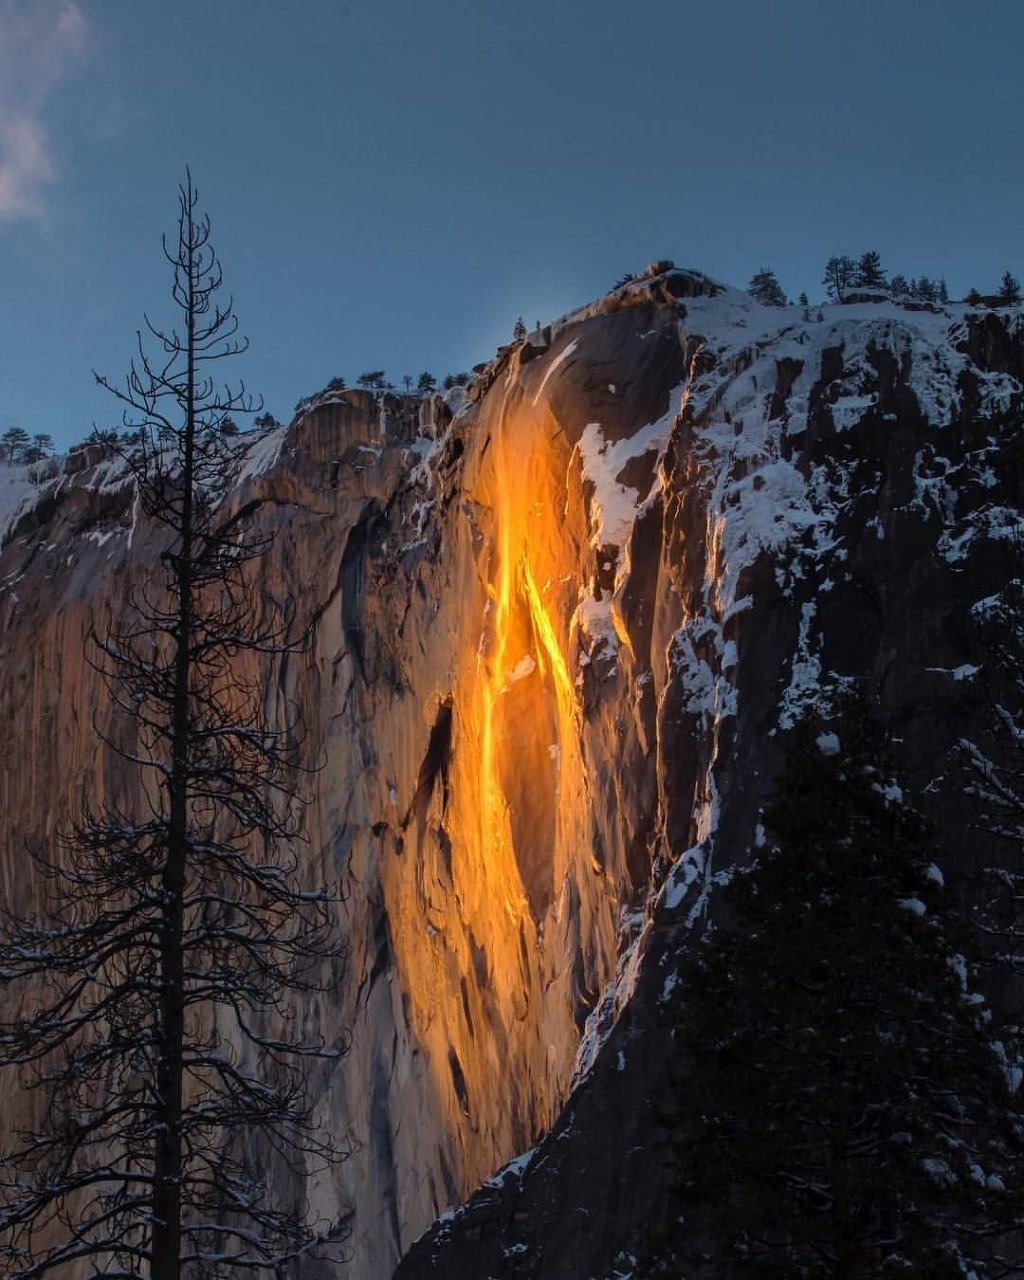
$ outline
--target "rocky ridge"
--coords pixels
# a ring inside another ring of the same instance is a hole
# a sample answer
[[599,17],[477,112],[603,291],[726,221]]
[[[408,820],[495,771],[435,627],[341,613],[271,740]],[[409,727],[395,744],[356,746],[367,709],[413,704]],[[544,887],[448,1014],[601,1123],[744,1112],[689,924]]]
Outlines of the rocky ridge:
[[[397,1276],[621,1276],[661,1190],[648,1110],[666,1048],[657,1010],[687,936],[713,910],[714,884],[757,846],[759,813],[796,717],[856,681],[884,711],[912,779],[930,792],[949,839],[949,871],[970,880],[943,774],[945,744],[980,714],[970,612],[1010,577],[1020,525],[1024,342],[1021,314],[956,307],[910,312],[885,302],[826,308],[821,322],[803,322],[799,308],[769,309],[698,274],[666,267],[502,351],[467,390],[422,402],[350,391],[320,398],[291,424],[252,439],[219,500],[237,505],[259,495],[274,542],[258,587],[296,605],[307,648],[262,673],[281,718],[295,720],[314,770],[309,809],[309,873],[342,888],[351,962],[333,998],[305,1011],[310,1024],[351,1036],[349,1055],[318,1082],[325,1120],[354,1143],[336,1184],[306,1187],[315,1203],[342,1197],[356,1210],[351,1272],[369,1280]],[[110,706],[84,655],[90,626],[122,608],[128,584],[150,574],[156,549],[116,459],[98,456],[45,482],[8,521],[0,557],[0,708],[9,727],[0,784],[6,843],[0,865],[6,902],[28,901],[20,849],[65,828],[84,798],[131,803],[133,783],[96,746]],[[449,1212],[511,1156],[519,1157],[458,1211]]]

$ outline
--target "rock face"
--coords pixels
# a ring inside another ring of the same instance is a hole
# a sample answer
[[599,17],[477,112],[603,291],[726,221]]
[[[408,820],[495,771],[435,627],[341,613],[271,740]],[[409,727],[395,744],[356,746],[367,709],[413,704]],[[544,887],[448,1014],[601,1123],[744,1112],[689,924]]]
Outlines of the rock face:
[[949,746],[984,719],[974,629],[977,612],[1020,568],[1024,327],[1018,314],[907,314],[886,304],[827,309],[823,323],[803,325],[725,291],[710,302],[683,300],[679,331],[688,373],[655,488],[633,522],[615,578],[611,607],[619,640],[615,700],[639,708],[648,688],[654,712],[645,745],[655,765],[651,868],[642,929],[620,960],[617,975],[587,1029],[578,1078],[553,1130],[413,1246],[395,1277],[627,1277],[649,1223],[658,1221],[665,1191],[663,1170],[652,1142],[669,1041],[659,1010],[693,930],[714,907],[715,880],[752,856],[761,811],[791,726],[806,708],[827,707],[830,691],[860,686],[888,722],[904,771],[930,798],[945,838],[948,870],[968,897],[978,852],[976,832],[966,836],[958,779],[947,780]]
[[[469,388],[426,403],[349,391],[316,402],[293,423],[256,439],[224,502],[264,496],[272,545],[261,587],[295,603],[309,647],[263,673],[272,704],[296,723],[312,772],[307,859],[311,875],[340,887],[352,957],[338,990],[307,1013],[311,1025],[352,1036],[348,1057],[317,1080],[325,1120],[354,1145],[334,1184],[307,1187],[315,1203],[353,1206],[352,1274],[368,1280],[397,1276],[611,1276],[626,1261],[662,1191],[649,1114],[665,1052],[658,1001],[693,928],[712,911],[716,876],[751,856],[761,809],[795,719],[849,682],[862,684],[890,722],[912,781],[930,784],[948,835],[950,872],[970,877],[941,782],[945,744],[972,725],[984,696],[972,680],[972,606],[999,591],[1011,570],[1020,509],[1024,329],[1018,312],[906,312],[889,303],[828,308],[818,324],[661,263],[599,303],[502,351]],[[5,901],[25,905],[37,889],[23,875],[26,842],[51,841],[87,800],[130,804],[136,783],[97,747],[110,702],[85,657],[88,637],[153,570],[154,545],[114,459],[94,459],[48,484],[10,521],[0,561],[0,706],[7,729],[0,792],[5,831],[0,873]],[[515,1155],[521,1157],[413,1245],[415,1238]]]

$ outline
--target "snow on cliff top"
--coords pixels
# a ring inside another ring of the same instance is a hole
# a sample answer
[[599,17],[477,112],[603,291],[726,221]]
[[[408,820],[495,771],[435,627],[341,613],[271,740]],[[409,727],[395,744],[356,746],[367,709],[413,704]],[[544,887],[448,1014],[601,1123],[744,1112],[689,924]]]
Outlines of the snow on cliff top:
[[[926,419],[936,426],[948,423],[959,402],[957,381],[969,360],[957,347],[966,332],[966,317],[973,309],[963,304],[950,304],[940,309],[911,310],[891,301],[825,305],[812,310],[807,321],[802,306],[764,307],[742,291],[724,287],[717,297],[686,299],[685,331],[703,336],[718,359],[747,350],[754,356],[770,345],[772,362],[789,357],[820,369],[822,352],[831,348],[844,348],[843,388],[833,407],[833,419],[838,430],[853,424],[874,402],[871,395],[859,395],[860,381],[873,382],[877,377],[866,365],[862,356],[871,345],[909,361],[909,384]],[[1012,380],[996,375],[985,388],[989,397],[997,401],[1013,390]],[[791,399],[789,416],[801,407]],[[1012,323],[1022,324],[1019,313]]]
[[49,459],[44,462],[21,466],[9,466],[0,464],[0,545],[6,536],[8,530],[20,513],[31,508],[56,471],[59,461],[55,459]]
[[[694,487],[706,509],[707,568],[695,610],[672,638],[670,656],[683,696],[683,709],[703,721],[706,741],[718,743],[717,722],[738,715],[739,692],[734,679],[739,654],[729,620],[753,603],[747,572],[764,552],[769,555],[781,595],[800,602],[799,635],[777,706],[777,726],[784,730],[812,706],[825,710],[839,681],[823,671],[821,634],[815,597],[846,575],[848,551],[837,519],[853,495],[854,467],[841,450],[816,463],[792,461],[786,439],[806,432],[815,387],[837,433],[849,432],[870,411],[878,412],[881,390],[878,353],[889,352],[924,419],[939,431],[959,420],[963,372],[972,367],[966,349],[968,307],[959,304],[933,310],[908,310],[889,301],[827,306],[806,314],[802,306],[766,307],[739,290],[723,288],[714,296],[687,297],[681,304],[681,335],[695,354],[682,406],[694,428]],[[914,458],[915,495],[910,505],[925,519],[936,514],[945,531],[936,544],[937,553],[951,563],[963,558],[974,539],[1019,536],[1021,513],[984,504],[978,513],[957,518],[956,493],[944,477],[953,465],[929,445]],[[697,842],[677,862],[666,891],[692,924],[704,908],[713,882],[717,816],[713,752],[706,771],[705,800],[695,813]],[[979,417],[1004,413],[1023,389],[1013,377],[973,369],[980,399]],[[969,461],[974,482],[985,483],[986,460],[979,455]],[[1003,314],[1003,322],[1019,334],[1023,322],[1020,311]]]
[[[133,483],[129,466],[121,455],[114,451],[91,466],[68,475],[65,471],[65,459],[57,457],[29,466],[0,466],[0,546],[17,518],[31,510],[45,491],[61,490],[65,486],[79,487],[101,493],[117,491]],[[215,497],[220,501],[231,487],[239,487],[264,475],[278,461],[287,431],[285,426],[279,424],[271,428],[250,432],[230,443],[230,451],[225,460],[225,470],[217,485]],[[127,527],[118,532],[130,533]]]
[[29,476],[30,468],[26,466],[0,466],[0,529],[5,528],[24,502],[25,498],[34,492],[37,486]]

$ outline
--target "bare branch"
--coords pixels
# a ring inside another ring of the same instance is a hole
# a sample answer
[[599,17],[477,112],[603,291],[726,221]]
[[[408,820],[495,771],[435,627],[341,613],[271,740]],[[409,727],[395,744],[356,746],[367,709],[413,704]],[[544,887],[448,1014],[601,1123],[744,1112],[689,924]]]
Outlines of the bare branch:
[[220,301],[221,269],[189,170],[185,170],[176,233],[163,238],[177,323],[165,328],[146,315],[123,383],[94,375],[120,406],[134,438],[113,443],[139,519],[147,522],[160,547],[159,574],[130,590],[116,619],[111,608],[93,633],[90,661],[109,690],[110,719],[93,719],[103,749],[134,781],[134,802],[88,811],[54,849],[30,851],[46,907],[38,920],[6,915],[0,943],[0,987],[24,996],[19,1017],[0,1025],[0,1078],[41,1093],[41,1120],[0,1157],[0,1257],[11,1280],[35,1280],[88,1260],[94,1275],[162,1280],[247,1273],[274,1275],[302,1258],[338,1259],[349,1219],[311,1224],[303,1207],[273,1207],[250,1154],[257,1151],[296,1170],[331,1166],[347,1154],[324,1125],[307,1077],[310,1064],[335,1062],[348,1046],[297,1033],[297,1002],[331,986],[347,952],[336,932],[336,898],[323,886],[306,882],[297,850],[303,846],[300,787],[306,774],[295,726],[268,722],[263,690],[271,660],[301,650],[292,603],[268,600],[257,579],[261,560],[272,540],[257,524],[272,499],[257,497],[224,514],[224,476],[232,455],[221,434],[225,416],[263,408],[242,384],[219,385],[220,362],[246,351],[231,299]]

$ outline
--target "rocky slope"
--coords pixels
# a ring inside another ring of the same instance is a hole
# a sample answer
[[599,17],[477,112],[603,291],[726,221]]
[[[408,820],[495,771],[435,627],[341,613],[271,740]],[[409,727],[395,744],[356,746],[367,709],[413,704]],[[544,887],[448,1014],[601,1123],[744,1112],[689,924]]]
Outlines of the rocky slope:
[[[968,899],[981,853],[962,801],[960,777],[949,776],[951,743],[976,731],[986,715],[976,618],[1020,568],[1024,331],[1019,314],[900,310],[887,303],[832,308],[810,325],[790,311],[767,311],[726,290],[711,300],[685,298],[678,309],[687,376],[654,491],[639,507],[615,581],[611,609],[623,619],[619,657],[625,681],[651,687],[657,784],[652,866],[641,931],[619,961],[617,976],[589,1024],[576,1083],[554,1129],[412,1247],[395,1280],[426,1276],[627,1277],[664,1193],[663,1169],[651,1142],[670,1044],[660,1011],[692,932],[714,908],[713,887],[757,847],[760,812],[792,723],[809,707],[827,709],[833,691],[861,687],[889,724],[903,769],[930,802],[944,835],[947,872]],[[639,600],[655,624],[642,638],[626,611]]]
[[[970,877],[943,774],[946,745],[975,721],[984,696],[975,677],[971,608],[999,591],[1015,565],[1014,538],[1020,527],[1024,330],[1019,312],[904,310],[886,302],[824,309],[822,321],[804,322],[798,308],[768,309],[691,271],[658,270],[499,354],[468,390],[424,403],[351,391],[317,401],[290,426],[255,439],[223,502],[266,496],[273,542],[261,588],[296,604],[309,648],[263,674],[282,713],[293,716],[312,765],[309,870],[343,889],[352,957],[337,993],[307,1014],[313,1024],[352,1036],[347,1058],[318,1082],[325,1119],[354,1145],[334,1184],[306,1188],[325,1207],[341,1196],[356,1210],[351,1273],[367,1280],[397,1275],[599,1277],[621,1274],[661,1188],[648,1111],[664,1052],[658,1005],[687,936],[713,906],[715,878],[751,855],[762,805],[794,719],[847,683],[861,683],[887,716],[912,780],[930,789],[949,838],[949,870]],[[88,630],[122,609],[128,585],[152,572],[153,543],[115,461],[85,454],[12,516],[0,556],[0,711],[4,719],[2,892],[10,903],[30,896],[21,849],[64,828],[86,798],[129,802],[134,783],[96,745],[111,708],[86,658]],[[515,1155],[521,1158],[410,1248],[417,1235]]]

